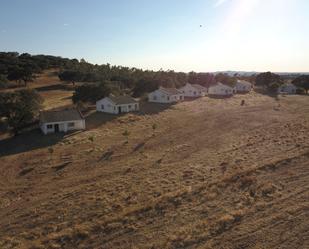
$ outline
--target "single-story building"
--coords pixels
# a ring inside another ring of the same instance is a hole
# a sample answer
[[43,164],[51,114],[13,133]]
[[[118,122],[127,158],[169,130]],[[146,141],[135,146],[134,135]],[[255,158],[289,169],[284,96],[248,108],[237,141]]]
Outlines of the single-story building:
[[278,88],[278,93],[281,94],[295,94],[297,89],[297,88],[294,84],[290,83],[286,83],[282,85]]
[[139,103],[135,99],[130,96],[127,95],[123,96],[115,96],[111,95],[109,96],[104,98],[96,102],[96,110],[100,112],[104,112],[114,114],[126,113],[128,112],[139,111]]
[[193,84],[187,83],[187,84],[179,89],[184,95],[186,97],[201,97],[206,95],[207,93],[207,88],[204,87],[198,84]]
[[208,90],[208,94],[211,96],[232,96],[234,92],[234,88],[231,87],[223,84],[219,82],[218,83],[214,85],[209,87]]
[[160,88],[148,94],[148,100],[149,102],[162,103],[174,103],[179,101],[184,100],[184,94],[179,90],[175,88],[166,88],[160,87]]
[[252,84],[250,82],[243,80],[237,80],[237,82],[235,86],[235,89],[237,93],[247,93],[251,91],[252,89]]
[[52,111],[44,111],[40,113],[40,127],[43,133],[45,134],[59,132],[66,132],[76,130],[83,130],[86,128],[85,123],[85,119],[78,109],[67,109],[66,110]]

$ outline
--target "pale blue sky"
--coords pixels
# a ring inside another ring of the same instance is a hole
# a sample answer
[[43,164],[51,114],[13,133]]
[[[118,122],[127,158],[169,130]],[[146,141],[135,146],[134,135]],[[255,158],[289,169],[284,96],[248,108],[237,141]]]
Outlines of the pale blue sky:
[[50,54],[73,58],[84,58],[89,62],[101,64],[106,63],[150,69],[172,69],[178,71],[205,71],[228,70],[281,71],[300,72],[309,71],[309,0],[154,0],[19,0],[0,0],[0,51],[10,51],[27,52],[33,54]]

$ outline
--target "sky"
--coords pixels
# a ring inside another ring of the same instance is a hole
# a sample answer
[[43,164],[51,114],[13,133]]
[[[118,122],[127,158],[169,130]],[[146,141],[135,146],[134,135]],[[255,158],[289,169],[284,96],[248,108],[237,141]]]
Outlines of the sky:
[[0,51],[16,51],[21,53],[26,52],[32,54],[47,54],[79,59],[83,58],[92,63],[118,65],[156,70],[163,69],[165,70],[207,72],[226,70],[287,72],[309,72],[309,0],[144,0],[9,0],[0,0]]

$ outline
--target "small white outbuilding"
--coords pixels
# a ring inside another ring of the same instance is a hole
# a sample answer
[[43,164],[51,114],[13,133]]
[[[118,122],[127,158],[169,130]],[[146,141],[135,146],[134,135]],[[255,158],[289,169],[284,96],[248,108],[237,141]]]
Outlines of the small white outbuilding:
[[234,92],[234,88],[231,87],[223,84],[219,82],[218,83],[214,85],[209,87],[208,90],[208,94],[211,96],[232,96]]
[[66,132],[76,130],[83,130],[86,128],[85,123],[85,119],[79,110],[73,109],[65,109],[67,110],[53,111],[44,111],[40,113],[40,128],[44,134],[54,133],[59,132]]
[[184,94],[179,90],[175,88],[166,88],[160,87],[160,88],[148,94],[148,100],[149,102],[160,103],[173,103],[178,102],[184,99]]
[[294,84],[290,83],[286,83],[282,85],[278,88],[278,93],[281,94],[295,94],[297,89],[297,88]]
[[207,88],[204,87],[198,84],[193,84],[187,83],[187,84],[179,89],[184,95],[186,97],[201,97],[206,95],[207,93]]
[[130,96],[124,95],[126,96],[114,96],[110,95],[109,97],[106,97],[96,102],[96,110],[100,112],[104,112],[113,114],[117,114],[130,112],[139,111],[139,103],[135,99]]
[[237,80],[237,82],[234,89],[235,89],[237,93],[247,93],[251,91],[252,89],[252,84],[250,82],[243,80]]

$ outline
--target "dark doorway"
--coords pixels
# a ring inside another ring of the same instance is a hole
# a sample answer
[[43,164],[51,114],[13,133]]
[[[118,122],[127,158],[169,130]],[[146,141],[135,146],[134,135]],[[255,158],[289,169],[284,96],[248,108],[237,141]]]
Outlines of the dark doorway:
[[119,115],[121,112],[121,107],[119,105],[118,110]]
[[54,127],[55,132],[59,132],[59,124],[55,124]]

